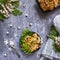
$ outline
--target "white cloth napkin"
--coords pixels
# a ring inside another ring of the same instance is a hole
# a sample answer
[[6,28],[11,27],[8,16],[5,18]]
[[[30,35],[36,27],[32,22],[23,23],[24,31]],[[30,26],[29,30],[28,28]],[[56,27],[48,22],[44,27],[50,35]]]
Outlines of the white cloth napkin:
[[53,48],[53,46],[52,46],[54,41],[52,39],[48,39],[48,40],[45,47],[42,52],[42,56],[53,60],[54,58],[55,60],[55,58],[60,60],[60,53],[56,53]]

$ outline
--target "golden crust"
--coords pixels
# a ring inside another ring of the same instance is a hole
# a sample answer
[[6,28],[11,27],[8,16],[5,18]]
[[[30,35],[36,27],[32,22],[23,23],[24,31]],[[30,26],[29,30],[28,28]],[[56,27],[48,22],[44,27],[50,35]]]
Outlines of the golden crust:
[[60,0],[58,2],[58,4],[60,4]]
[[39,3],[41,8],[44,10],[42,11],[52,10],[57,6],[58,2],[58,0],[38,0]]
[[38,50],[36,49],[40,48],[41,44],[41,40],[39,36],[35,33],[31,36],[26,36],[25,41],[25,43],[29,46],[29,50],[32,52]]

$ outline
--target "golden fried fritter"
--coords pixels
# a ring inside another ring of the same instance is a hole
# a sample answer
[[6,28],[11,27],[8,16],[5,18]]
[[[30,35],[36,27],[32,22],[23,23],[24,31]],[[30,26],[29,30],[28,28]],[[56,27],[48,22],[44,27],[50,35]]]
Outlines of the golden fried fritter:
[[37,50],[37,49],[41,47],[41,40],[39,36],[35,33],[31,36],[26,36],[25,41],[25,43],[29,46],[29,50],[32,52]]
[[40,7],[44,10],[42,11],[52,10],[57,7],[57,6],[59,2],[59,0],[38,0]]

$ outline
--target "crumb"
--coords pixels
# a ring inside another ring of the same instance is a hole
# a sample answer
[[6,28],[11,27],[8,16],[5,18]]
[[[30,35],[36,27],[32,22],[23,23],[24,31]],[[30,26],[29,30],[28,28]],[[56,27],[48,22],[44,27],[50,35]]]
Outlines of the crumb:
[[26,6],[26,4],[24,4],[23,7],[24,9]]
[[11,41],[9,43],[11,47],[14,47],[14,43],[15,42]]
[[29,26],[32,26],[33,24],[34,23],[29,23]]
[[7,54],[5,52],[4,57],[7,57]]
[[10,25],[9,25],[11,29],[13,25],[11,23]]
[[26,17],[28,17],[28,14],[25,14]]
[[7,45],[8,45],[8,40],[4,40],[4,44]]
[[13,49],[9,47],[8,50],[11,51]]
[[21,27],[19,26],[17,28],[19,31]]
[[6,34],[9,35],[9,32],[7,30]]

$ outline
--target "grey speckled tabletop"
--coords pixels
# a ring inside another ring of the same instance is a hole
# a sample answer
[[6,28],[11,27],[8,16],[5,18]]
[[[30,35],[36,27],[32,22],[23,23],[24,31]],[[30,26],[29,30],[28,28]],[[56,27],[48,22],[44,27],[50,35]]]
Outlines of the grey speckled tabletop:
[[[49,31],[50,27],[52,23],[53,18],[58,14],[60,14],[60,8],[55,9],[54,11],[44,13],[40,10],[42,9],[39,9],[38,4],[37,5],[36,0],[20,0],[20,4],[19,9],[24,12],[23,13],[21,16],[14,17],[16,16],[11,15],[9,19],[7,19],[3,22],[0,22],[0,60],[39,60],[40,59],[40,55],[42,50],[44,47],[47,40],[46,35]],[[19,45],[19,40],[22,30],[26,27],[27,27],[32,31],[37,32],[43,39],[43,43],[41,49],[40,49],[34,53],[30,55],[26,55],[20,50]],[[12,52],[8,50],[9,47],[5,45],[4,46],[4,41],[6,38],[9,42],[10,40],[14,41],[15,45],[14,46],[21,56],[19,59],[16,54],[15,54],[13,50]],[[7,30],[9,32],[11,33],[8,35],[6,35]],[[11,29],[9,26],[11,23],[13,26]],[[19,31],[17,28],[19,25],[21,27]],[[8,57],[4,57],[3,54],[5,54],[6,52],[7,56]],[[29,23],[33,23],[33,25],[31,26],[29,26]],[[23,5],[27,5],[26,6],[24,9]],[[28,17],[26,17],[26,14],[28,14]]]

